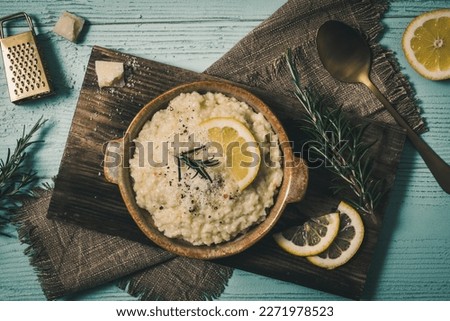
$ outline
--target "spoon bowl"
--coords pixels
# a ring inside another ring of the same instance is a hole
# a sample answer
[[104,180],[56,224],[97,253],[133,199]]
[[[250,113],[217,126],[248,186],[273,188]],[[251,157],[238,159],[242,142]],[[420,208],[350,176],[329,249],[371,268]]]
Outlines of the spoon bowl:
[[341,81],[351,83],[360,82],[360,78],[362,74],[368,74],[371,66],[371,54],[369,46],[365,41],[361,41],[361,37],[356,30],[338,21],[328,21],[322,25],[318,32],[317,39],[317,45],[319,56],[324,66],[330,73],[333,77]]
[[356,83],[361,83],[367,86],[388,111],[389,111],[398,124],[405,129],[408,137],[411,142],[418,151],[438,183],[445,192],[450,194],[450,166],[441,159],[434,151],[409,125],[374,84],[369,77],[372,59],[369,45],[357,30],[342,22],[330,20],[324,23],[319,29],[317,35],[317,46],[319,57],[326,70],[335,78],[343,82]]

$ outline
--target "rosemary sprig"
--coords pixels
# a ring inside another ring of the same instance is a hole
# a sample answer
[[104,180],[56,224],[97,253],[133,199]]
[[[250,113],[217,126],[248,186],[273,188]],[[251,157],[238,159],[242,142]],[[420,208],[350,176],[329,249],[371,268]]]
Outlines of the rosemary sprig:
[[340,108],[331,108],[323,103],[321,99],[307,88],[301,88],[298,73],[293,63],[290,51],[286,55],[287,62],[295,88],[294,94],[305,112],[303,129],[310,134],[312,140],[309,150],[318,155],[325,163],[325,167],[337,176],[333,180],[331,188],[335,194],[349,189],[356,198],[347,200],[364,214],[372,215],[382,196],[381,181],[373,179],[371,175],[372,167],[372,162],[368,155],[369,148],[376,142],[369,144],[363,142],[362,137],[367,126],[352,125]]
[[8,215],[10,212],[18,207],[18,199],[20,196],[27,195],[32,196],[33,194],[31,188],[37,179],[36,172],[25,169],[24,163],[27,159],[28,153],[27,155],[26,149],[32,145],[42,141],[31,141],[32,136],[43,126],[46,121],[41,117],[27,134],[25,131],[25,125],[23,129],[22,137],[17,140],[16,146],[13,152],[8,148],[6,159],[0,159],[0,227],[7,223],[11,220]]
[[180,153],[180,155],[175,157],[177,158],[178,172],[178,180],[181,181],[181,162],[185,163],[188,167],[194,169],[197,173],[192,177],[194,178],[198,175],[205,179],[207,179],[212,183],[212,179],[206,170],[207,167],[213,167],[219,165],[219,161],[213,158],[209,158],[205,160],[201,159],[196,159],[190,156],[191,155],[196,153],[196,152],[205,148],[205,145],[202,146],[198,147],[188,151]]

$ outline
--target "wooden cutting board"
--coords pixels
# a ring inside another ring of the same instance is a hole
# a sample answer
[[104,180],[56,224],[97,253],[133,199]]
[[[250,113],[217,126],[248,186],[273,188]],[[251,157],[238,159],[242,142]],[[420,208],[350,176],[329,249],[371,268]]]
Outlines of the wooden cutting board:
[[[160,94],[180,84],[201,80],[219,79],[211,76],[167,65],[99,47],[93,47],[68,138],[47,217],[72,222],[84,227],[130,239],[154,246],[139,230],[127,212],[117,186],[109,183],[104,178],[102,165],[105,142],[122,136],[131,120],[146,103]],[[291,282],[354,299],[361,298],[380,226],[365,219],[366,232],[364,241],[356,256],[344,266],[330,271],[314,266],[304,259],[284,252],[273,242],[272,233],[245,252],[215,262],[255,273]],[[310,169],[310,182],[305,199],[301,203],[288,206],[282,218],[272,232],[301,223],[307,216],[324,214],[333,210],[338,204],[342,195],[333,196],[328,189],[330,174],[322,168]],[[387,125],[371,122],[366,135],[377,142],[372,148],[372,154],[375,160],[374,176],[386,178],[386,191],[392,186],[405,139],[404,131]],[[241,86],[251,91],[266,103],[282,121],[296,149],[300,151],[301,133],[292,121],[292,115],[299,113],[299,108],[294,99],[282,96],[274,96],[258,89]],[[98,88],[95,70],[95,60],[121,61],[125,64],[126,86],[119,88]],[[380,221],[385,207],[381,204],[377,214]]]

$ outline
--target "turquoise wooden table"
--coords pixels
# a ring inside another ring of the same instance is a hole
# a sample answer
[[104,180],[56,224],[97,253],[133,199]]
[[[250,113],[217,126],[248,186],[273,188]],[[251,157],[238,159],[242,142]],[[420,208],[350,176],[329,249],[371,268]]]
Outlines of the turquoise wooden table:
[[[97,45],[199,72],[203,71],[250,31],[282,5],[284,0],[215,1],[207,0],[186,1],[176,0],[144,0],[124,1],[80,0],[75,2],[59,1],[12,1],[0,0],[0,17],[23,10],[32,15],[48,62],[59,71],[56,96],[25,105],[15,105],[10,102],[5,78],[0,76],[0,157],[4,158],[8,147],[14,147],[15,141],[21,135],[24,124],[29,129],[42,115],[50,120],[45,135],[45,144],[34,150],[33,166],[43,181],[50,181],[57,173],[91,49],[93,45]],[[395,185],[391,194],[381,235],[367,282],[364,299],[375,300],[450,300],[450,197],[441,190],[416,151],[407,143],[402,156]],[[402,71],[409,79],[416,92],[419,106],[430,130],[422,136],[444,159],[450,162],[450,81],[435,82],[423,79],[408,65],[401,49],[402,33],[412,18],[423,12],[438,8],[450,7],[449,0],[423,1],[394,0],[382,21],[385,28],[381,44],[393,51]],[[19,243],[12,227],[6,229],[13,237],[0,236],[0,300],[45,300],[35,272],[23,252],[26,246]],[[326,293],[236,270],[220,300],[337,300],[341,298]],[[51,31],[59,16],[66,9],[89,20],[79,44],[72,43],[56,35]],[[80,300],[135,300],[112,283],[69,298]]]

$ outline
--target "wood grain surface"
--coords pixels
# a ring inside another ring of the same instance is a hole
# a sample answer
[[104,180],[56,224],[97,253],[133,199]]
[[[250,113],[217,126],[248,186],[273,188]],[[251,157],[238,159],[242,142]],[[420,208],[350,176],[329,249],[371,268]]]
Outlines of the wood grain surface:
[[[83,0],[71,3],[58,1],[21,1],[2,3],[1,16],[21,11],[29,13],[33,18],[41,45],[55,84],[56,93],[53,97],[18,106],[10,103],[4,78],[0,76],[0,157],[4,158],[8,147],[13,147],[17,138],[21,135],[24,124],[28,129],[42,115],[50,121],[40,136],[46,142],[33,150],[32,165],[43,180],[48,182],[57,174],[93,44],[199,72],[203,71],[250,31],[283,4],[285,0],[207,1],[184,2],[176,0],[154,1],[137,0],[130,2],[115,0],[106,8],[104,0]],[[450,210],[450,197],[441,191],[415,150],[407,143],[402,154],[395,183],[388,202],[383,226],[368,276],[363,298],[377,300],[450,300],[450,239],[448,214]],[[393,51],[402,72],[406,74],[415,90],[420,108],[430,130],[422,136],[445,160],[450,161],[450,83],[425,80],[416,74],[407,63],[401,49],[401,36],[408,23],[418,14],[437,8],[449,7],[448,0],[428,1],[394,0],[382,21],[385,29],[380,40],[382,45]],[[0,300],[43,300],[44,296],[38,284],[36,274],[23,253],[25,249],[14,236],[14,227],[6,228],[14,237],[0,237]],[[229,300],[340,300],[337,296],[237,269],[220,299]],[[54,34],[50,31],[64,9],[87,18],[88,23],[78,44],[73,44]],[[111,284],[68,298],[80,300],[133,300],[125,293]],[[18,24],[17,31],[26,30]]]

